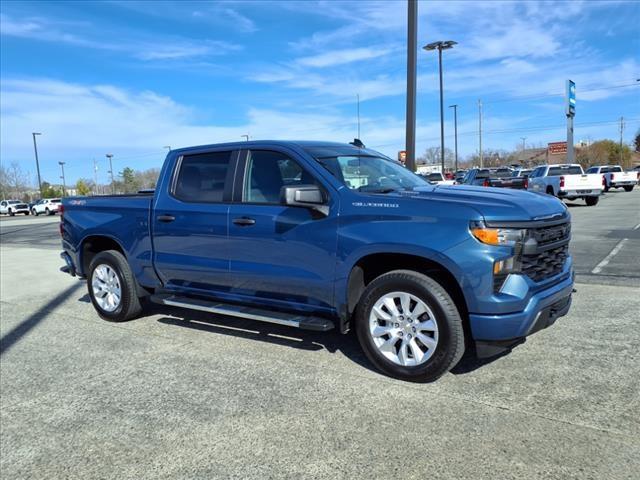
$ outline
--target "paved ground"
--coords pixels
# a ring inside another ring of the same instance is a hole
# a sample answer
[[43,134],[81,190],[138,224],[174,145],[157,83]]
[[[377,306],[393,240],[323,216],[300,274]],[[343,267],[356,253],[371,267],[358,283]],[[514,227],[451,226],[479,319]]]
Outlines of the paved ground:
[[100,321],[91,307],[83,284],[59,272],[57,218],[1,219],[0,477],[9,479],[36,478],[239,478],[478,478],[636,479],[640,470],[640,398],[639,257],[640,189],[630,193],[609,193],[596,208],[570,207],[574,220],[573,251],[579,276],[572,312],[507,355],[485,365],[468,357],[451,373],[432,385],[409,384],[386,378],[371,370],[353,337],[334,334],[309,334],[287,328],[175,310],[152,311],[147,317],[120,325]]

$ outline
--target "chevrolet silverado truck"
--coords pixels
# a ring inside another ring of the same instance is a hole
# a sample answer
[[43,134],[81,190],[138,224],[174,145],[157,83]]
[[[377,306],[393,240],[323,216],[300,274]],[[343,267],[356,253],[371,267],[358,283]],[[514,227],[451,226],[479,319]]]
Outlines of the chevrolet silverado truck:
[[528,184],[527,189],[536,192],[545,193],[560,198],[570,200],[574,200],[580,198],[585,200],[587,206],[593,206],[597,204],[604,188],[603,177],[599,174],[585,174],[580,164],[559,164],[557,165],[545,165],[535,168],[528,178]]
[[607,166],[594,166],[589,168],[586,173],[591,174],[601,174],[604,179],[604,191],[608,192],[610,188],[624,188],[624,191],[631,192],[638,181],[638,174],[635,172],[626,172],[619,166],[605,165]]
[[385,374],[410,381],[432,381],[456,366],[467,346],[483,357],[506,352],[529,335],[550,325],[569,311],[574,280],[572,261],[568,248],[571,228],[569,211],[557,198],[523,191],[477,187],[433,185],[377,151],[347,144],[311,142],[255,141],[176,149],[168,154],[153,194],[64,198],[61,216],[63,271],[87,280],[89,297],[99,316],[108,321],[125,321],[140,315],[148,302],[318,331],[355,332],[368,359]]
[[494,169],[480,168],[473,168],[468,171],[462,179],[461,184],[470,185],[476,185],[486,187],[511,188],[518,189],[527,189],[527,177],[518,176],[514,171],[509,168],[498,168]]

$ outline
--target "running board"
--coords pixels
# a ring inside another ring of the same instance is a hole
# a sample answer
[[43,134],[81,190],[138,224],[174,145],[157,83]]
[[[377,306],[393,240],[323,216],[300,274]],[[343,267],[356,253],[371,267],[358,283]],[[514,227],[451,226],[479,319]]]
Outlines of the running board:
[[151,301],[158,304],[200,311],[216,314],[236,317],[277,324],[308,330],[319,331],[328,331],[333,329],[334,325],[332,321],[325,318],[280,312],[273,311],[238,305],[228,304],[172,295],[163,294],[151,295]]

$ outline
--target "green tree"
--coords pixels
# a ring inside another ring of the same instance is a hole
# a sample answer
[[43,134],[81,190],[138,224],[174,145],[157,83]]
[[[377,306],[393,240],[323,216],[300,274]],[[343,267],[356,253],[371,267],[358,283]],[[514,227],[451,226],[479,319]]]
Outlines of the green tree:
[[140,183],[136,175],[136,173],[133,169],[129,167],[125,167],[122,172],[119,173],[119,175],[122,179],[122,187],[125,193],[133,193],[137,192],[140,188]]
[[91,189],[89,185],[85,180],[81,179],[79,179],[76,184],[76,186],[77,194],[83,196],[87,195],[91,193]]
[[43,180],[42,185],[42,192],[43,198],[51,198],[60,197],[62,196],[62,192],[61,188],[57,188],[53,186],[49,183]]

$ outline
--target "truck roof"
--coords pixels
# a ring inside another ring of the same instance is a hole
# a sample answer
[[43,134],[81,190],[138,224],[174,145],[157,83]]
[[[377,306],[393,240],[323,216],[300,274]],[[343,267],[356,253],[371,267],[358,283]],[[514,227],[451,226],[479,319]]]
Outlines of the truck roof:
[[243,148],[250,148],[274,146],[293,147],[298,147],[307,150],[311,150],[326,151],[327,155],[336,154],[360,153],[381,155],[380,153],[370,149],[364,148],[360,148],[348,143],[306,140],[253,140],[249,141],[242,141],[185,147],[172,150],[172,153],[185,153],[195,150],[200,150],[208,148],[217,148],[222,147],[238,149]]

